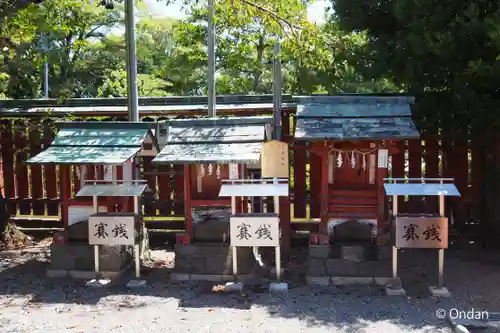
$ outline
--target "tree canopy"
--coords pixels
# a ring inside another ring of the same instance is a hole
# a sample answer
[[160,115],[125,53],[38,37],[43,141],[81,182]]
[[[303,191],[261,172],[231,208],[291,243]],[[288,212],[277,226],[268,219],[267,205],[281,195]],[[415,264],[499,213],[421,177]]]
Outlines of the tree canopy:
[[[274,45],[279,40],[282,46],[281,56],[284,78],[285,93],[325,93],[348,92],[399,91],[402,87],[397,87],[385,78],[366,78],[357,68],[357,57],[367,43],[366,33],[345,33],[333,17],[325,25],[317,25],[307,20],[307,6],[313,1],[297,0],[254,0],[217,0],[216,4],[217,53],[217,77],[216,88],[218,94],[255,94],[270,93],[272,88],[272,63]],[[116,0],[113,10],[106,9],[94,0],[44,0],[42,4],[19,7],[7,18],[1,29],[1,35],[10,36],[13,47],[1,51],[0,74],[0,93],[6,98],[25,98],[42,97],[43,63],[49,63],[49,95],[54,98],[120,96],[125,95],[125,47],[123,19],[123,4]],[[139,3],[139,17],[137,25],[137,52],[140,95],[203,95],[207,91],[206,19],[207,15],[205,4],[196,0],[185,0],[184,4],[187,14],[183,20],[150,16]],[[166,6],[170,1],[162,1]]]

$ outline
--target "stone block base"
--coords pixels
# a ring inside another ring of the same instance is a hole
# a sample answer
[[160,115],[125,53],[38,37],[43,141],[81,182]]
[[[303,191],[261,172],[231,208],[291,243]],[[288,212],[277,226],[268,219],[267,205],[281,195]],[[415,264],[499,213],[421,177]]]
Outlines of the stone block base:
[[429,287],[429,290],[432,296],[435,297],[442,297],[447,298],[451,297],[451,293],[449,292],[447,288],[443,287],[439,288],[435,287]]
[[[97,274],[93,271],[68,270],[61,270],[47,269],[47,277],[51,278],[55,278],[70,277],[76,279],[83,279],[87,280],[94,279]],[[99,272],[99,276],[105,279],[109,279],[113,280],[117,278],[123,274],[125,270],[117,272],[103,271]]]
[[387,295],[390,296],[405,296],[406,294],[405,290],[401,288],[394,289],[387,286],[385,290]]
[[[66,244],[52,244],[50,247],[50,260],[49,269],[54,270],[77,271],[89,271],[93,272],[95,268],[94,261],[94,246],[84,243],[68,243]],[[99,265],[101,271],[110,272],[120,272],[132,262],[132,256],[130,250],[125,246],[99,246]]]
[[[226,244],[194,243],[196,244],[175,244],[175,273],[195,275],[213,275],[222,276],[233,275],[232,258],[232,248]],[[250,273],[254,266],[255,262],[251,248],[241,248],[237,248],[238,270],[238,275],[245,275]]]

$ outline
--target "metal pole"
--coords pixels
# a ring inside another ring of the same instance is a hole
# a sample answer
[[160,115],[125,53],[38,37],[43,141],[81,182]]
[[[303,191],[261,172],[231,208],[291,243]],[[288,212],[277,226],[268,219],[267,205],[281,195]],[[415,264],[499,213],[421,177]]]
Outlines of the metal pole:
[[125,0],[125,19],[127,44],[127,69],[128,111],[129,121],[136,122],[134,121],[139,121],[138,100],[137,75],[136,46],[135,27],[134,0]]
[[282,81],[281,72],[281,64],[279,56],[280,54],[280,44],[278,41],[275,46],[274,52],[273,73],[273,88],[274,120],[274,125],[275,133],[274,137],[276,140],[280,140],[282,131],[281,120],[281,85]]
[[[232,257],[233,275],[236,276],[237,276],[238,265],[237,264],[237,249],[235,245],[231,245],[232,249]],[[231,199],[231,216],[230,218],[236,214],[236,197],[232,196]]]
[[216,107],[215,109],[216,102],[215,79],[215,36],[214,13],[214,0],[208,0],[208,60],[208,71],[207,75],[208,91],[208,117],[216,117]]
[[48,99],[49,97],[49,71],[48,62],[45,62],[44,65],[44,98]]

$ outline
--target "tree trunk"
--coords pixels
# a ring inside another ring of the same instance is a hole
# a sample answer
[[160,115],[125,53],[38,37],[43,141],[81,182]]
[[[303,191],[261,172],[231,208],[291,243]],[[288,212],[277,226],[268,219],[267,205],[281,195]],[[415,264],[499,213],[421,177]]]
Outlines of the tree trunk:
[[9,220],[9,215],[7,209],[7,200],[5,199],[0,190],[0,248],[13,248],[23,246],[29,244],[30,242],[29,238],[21,231],[17,227],[14,223]]

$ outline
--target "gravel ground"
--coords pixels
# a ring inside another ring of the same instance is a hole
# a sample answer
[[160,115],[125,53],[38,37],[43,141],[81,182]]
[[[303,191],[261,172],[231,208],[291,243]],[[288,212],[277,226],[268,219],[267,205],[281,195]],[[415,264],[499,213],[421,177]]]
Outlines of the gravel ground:
[[437,268],[429,264],[438,261],[435,252],[423,252],[416,256],[414,252],[401,254],[401,262],[407,263],[401,267],[401,276],[409,297],[389,297],[384,295],[381,289],[372,287],[316,288],[292,284],[287,294],[271,295],[257,285],[241,294],[211,294],[213,284],[201,283],[174,284],[168,281],[168,268],[158,268],[148,275],[148,287],[128,291],[124,286],[125,280],[103,289],[92,289],[84,286],[84,281],[65,279],[47,279],[45,275],[47,248],[40,247],[22,251],[0,252],[0,332],[18,333],[103,332],[228,332],[325,332],[428,333],[451,332],[442,319],[436,318],[437,309],[481,310],[496,311],[500,310],[500,267],[456,259],[452,256],[447,260],[445,281],[453,295],[452,299],[441,300],[433,299],[424,294],[427,284],[434,279],[432,271]]

